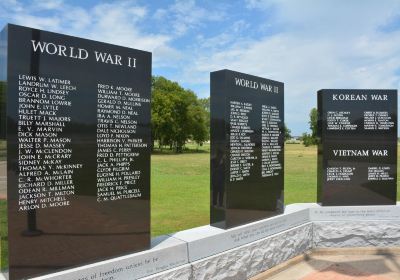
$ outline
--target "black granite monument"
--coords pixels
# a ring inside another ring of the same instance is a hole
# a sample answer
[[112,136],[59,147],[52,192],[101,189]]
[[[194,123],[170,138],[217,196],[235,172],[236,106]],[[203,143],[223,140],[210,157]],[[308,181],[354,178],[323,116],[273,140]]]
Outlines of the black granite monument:
[[71,267],[148,248],[150,235],[150,123],[151,53],[59,34],[8,24],[1,33],[1,60],[0,64],[1,92],[1,139],[7,141],[7,189],[0,194],[0,204],[7,216],[1,216],[1,261],[2,271],[8,271],[11,280],[46,274]]
[[284,84],[279,82],[228,70],[222,70],[211,73],[211,218],[210,225],[222,228],[228,228],[269,217],[283,212],[284,170],[284,153],[283,149],[284,141]]
[[320,139],[318,147],[318,202],[324,205],[338,206],[345,205],[385,205],[396,204],[397,166],[397,90],[383,90],[325,89],[318,91],[318,132]]

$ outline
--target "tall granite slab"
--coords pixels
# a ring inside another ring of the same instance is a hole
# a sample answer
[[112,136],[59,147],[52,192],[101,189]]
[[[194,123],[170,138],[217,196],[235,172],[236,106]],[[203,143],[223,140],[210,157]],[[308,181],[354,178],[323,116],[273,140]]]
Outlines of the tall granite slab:
[[228,70],[222,70],[211,73],[211,190],[211,212],[210,225],[222,228],[229,228],[282,213],[283,209],[284,155],[283,157],[284,134],[283,130],[284,124],[284,84],[279,82]]
[[329,89],[318,90],[318,133],[320,137],[320,142],[318,146],[318,202],[325,206],[362,205],[389,205],[396,204],[397,174],[397,90]]
[[7,192],[2,193],[0,202],[7,215],[1,217],[1,230],[2,270],[8,272],[10,279],[20,279],[44,274],[149,248],[150,239],[150,99],[151,77],[151,53],[113,45],[14,25],[6,25],[1,34],[1,131],[2,141],[7,140]]

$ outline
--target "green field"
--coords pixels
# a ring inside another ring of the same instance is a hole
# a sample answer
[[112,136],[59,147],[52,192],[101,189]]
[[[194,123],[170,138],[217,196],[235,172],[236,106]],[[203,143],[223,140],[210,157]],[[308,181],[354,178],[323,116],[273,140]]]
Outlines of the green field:
[[[153,236],[169,233],[202,225],[209,224],[209,153],[185,153],[183,154],[157,154],[152,156],[152,232]],[[289,204],[301,202],[316,202],[317,151],[316,146],[306,147],[300,144],[285,144],[285,204]],[[209,147],[206,146],[203,148],[208,151]],[[400,197],[398,190],[398,201]]]
[[169,233],[209,223],[209,153],[185,153],[177,155],[153,155],[152,160],[151,181],[152,187],[151,191],[152,231],[153,236]]

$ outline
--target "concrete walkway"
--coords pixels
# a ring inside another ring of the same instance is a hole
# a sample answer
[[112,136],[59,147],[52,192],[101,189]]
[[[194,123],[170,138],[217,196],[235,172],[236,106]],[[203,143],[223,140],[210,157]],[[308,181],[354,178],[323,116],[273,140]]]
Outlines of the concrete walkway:
[[305,255],[299,256],[250,279],[251,280],[345,280],[385,280],[400,279],[400,248],[387,248],[383,249],[371,248],[348,248],[344,249],[325,249],[317,250]]

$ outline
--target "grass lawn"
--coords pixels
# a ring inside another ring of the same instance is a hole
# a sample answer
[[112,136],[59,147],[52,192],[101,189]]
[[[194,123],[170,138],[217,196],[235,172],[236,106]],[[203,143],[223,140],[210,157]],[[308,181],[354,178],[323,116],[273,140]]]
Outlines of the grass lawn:
[[285,190],[285,204],[289,204],[301,202],[315,202],[317,194],[317,151],[316,146],[306,147],[301,144],[285,144],[285,179],[284,177],[285,184],[284,186]]
[[202,225],[209,223],[209,153],[186,153],[177,155],[152,155],[152,160],[151,181],[152,187],[151,191],[152,231],[153,236],[169,233]]

